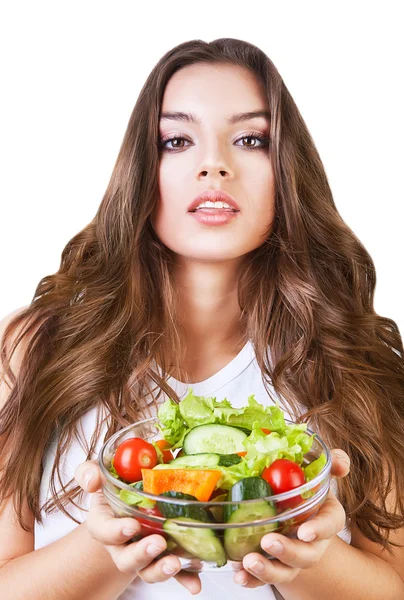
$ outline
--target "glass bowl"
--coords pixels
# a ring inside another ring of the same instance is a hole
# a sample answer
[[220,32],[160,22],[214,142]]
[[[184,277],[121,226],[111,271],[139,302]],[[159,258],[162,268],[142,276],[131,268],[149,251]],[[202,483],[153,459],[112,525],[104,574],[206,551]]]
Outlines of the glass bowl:
[[[170,554],[178,556],[183,569],[189,571],[236,571],[241,569],[243,556],[251,552],[258,552],[269,559],[274,558],[260,547],[260,539],[269,532],[277,532],[293,538],[301,524],[315,515],[326,498],[330,487],[331,473],[331,454],[327,447],[316,433],[310,451],[304,456],[303,467],[325,453],[326,462],[319,474],[310,481],[287,492],[262,498],[232,502],[221,499],[205,502],[188,500],[147,493],[114,477],[110,471],[111,461],[118,446],[124,441],[133,437],[139,437],[150,442],[155,442],[163,436],[157,427],[158,417],[153,417],[128,426],[115,433],[101,448],[98,459],[101,471],[103,492],[116,517],[133,517],[141,523],[142,530],[129,541],[137,541],[143,537],[156,533],[166,538],[167,548],[158,558]],[[138,502],[140,496],[148,507],[141,507],[137,504],[128,504],[131,497],[124,492],[136,493]],[[310,437],[314,432],[307,428],[305,432]],[[231,523],[224,518],[232,513]],[[168,518],[160,513],[170,514]],[[294,424],[285,419],[286,424]]]

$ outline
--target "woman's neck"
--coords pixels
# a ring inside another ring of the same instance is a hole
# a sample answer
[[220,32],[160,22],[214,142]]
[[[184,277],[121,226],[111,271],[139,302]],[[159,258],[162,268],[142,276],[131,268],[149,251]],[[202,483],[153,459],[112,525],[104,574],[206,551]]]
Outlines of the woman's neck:
[[204,380],[218,371],[240,352],[247,341],[241,319],[241,309],[238,302],[238,271],[240,267],[240,261],[233,260],[220,263],[213,263],[185,260],[181,257],[175,273],[175,287],[177,298],[177,315],[183,356],[177,378],[181,379],[181,371],[186,373],[191,381],[195,382]]
[[204,355],[239,344],[243,335],[241,329],[241,309],[238,302],[238,273],[240,266],[239,260],[231,260],[218,263],[213,263],[192,261],[181,258],[175,273],[175,286],[177,297],[177,318],[183,336],[183,340],[188,349],[198,347]]

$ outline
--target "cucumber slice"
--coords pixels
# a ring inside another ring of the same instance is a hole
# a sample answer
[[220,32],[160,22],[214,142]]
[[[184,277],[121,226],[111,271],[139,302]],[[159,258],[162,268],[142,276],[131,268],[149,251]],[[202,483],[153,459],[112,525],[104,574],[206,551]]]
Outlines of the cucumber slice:
[[168,538],[166,542],[166,548],[167,552],[173,552],[177,547],[178,549],[178,545],[173,539],[169,538]]
[[247,428],[239,426],[237,426],[241,431],[245,432],[247,436],[251,434],[251,428]]
[[[277,529],[278,522],[268,524],[248,526],[248,527],[226,529],[224,532],[224,547],[229,558],[236,561],[241,561],[246,554],[253,552],[263,552],[260,543],[263,536],[268,533]],[[228,523],[243,523],[256,520],[270,518],[276,515],[276,509],[264,500],[257,500],[257,502],[242,506],[231,514]]]
[[245,448],[242,443],[247,436],[247,434],[238,428],[230,426],[217,424],[210,424],[208,425],[202,425],[192,428],[184,438],[183,445],[183,449],[186,455],[205,453],[230,454],[245,451]]
[[[251,521],[267,519],[276,515],[277,511],[269,502],[260,499],[272,495],[272,490],[268,483],[261,477],[248,477],[236,482],[229,491],[228,500],[234,502],[257,499],[257,502],[242,505],[242,504],[225,505],[224,510],[225,520],[229,523],[245,523]],[[260,540],[266,533],[276,530],[278,526],[278,522],[274,522],[269,524],[230,529],[226,529],[224,533],[224,546],[229,557],[233,560],[241,560],[247,553],[263,551],[260,545]]]
[[172,460],[170,463],[166,463],[172,468],[179,468],[190,467],[201,468],[201,464],[205,468],[212,468],[217,467],[220,459],[220,454],[208,453],[200,453],[198,454],[185,455]]
[[[210,514],[209,510],[201,506],[193,505],[186,505],[157,501],[156,506],[164,517],[168,518],[187,517],[198,521],[207,522],[214,522],[213,516]],[[160,494],[160,496],[164,496],[170,498],[175,498],[187,500],[197,501],[197,498],[189,494],[175,491],[168,491]]]
[[229,467],[236,464],[240,463],[242,461],[242,457],[237,454],[222,454],[219,459],[218,466]]
[[[206,453],[200,453],[196,454],[191,454],[182,456],[172,460],[164,466],[168,465],[172,468],[177,468],[192,467],[199,468],[203,465],[204,468],[213,468],[220,466],[228,467],[241,462],[242,458],[237,454],[228,454]],[[155,467],[162,468],[160,464]]]
[[177,517],[176,521],[184,522],[184,525],[179,524],[168,518],[163,525],[163,529],[172,537],[177,544],[201,560],[209,562],[215,562],[218,567],[224,566],[227,561],[226,555],[221,541],[212,529],[201,529],[186,526],[186,523],[197,523],[201,521],[184,517]]
[[[241,479],[232,486],[228,494],[228,501],[235,502],[258,498],[262,498],[273,495],[270,485],[262,477],[256,476]],[[225,520],[228,521],[232,513],[238,509],[240,505],[234,504],[225,506]]]

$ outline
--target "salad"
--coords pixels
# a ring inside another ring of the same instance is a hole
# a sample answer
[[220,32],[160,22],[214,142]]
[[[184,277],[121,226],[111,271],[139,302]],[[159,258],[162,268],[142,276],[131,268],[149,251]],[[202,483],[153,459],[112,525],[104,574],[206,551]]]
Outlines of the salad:
[[[240,561],[246,553],[261,550],[259,543],[263,534],[279,529],[275,518],[267,526],[232,527],[218,533],[214,528],[215,523],[247,523],[252,521],[269,519],[296,507],[314,494],[314,489],[281,501],[271,502],[269,497],[297,488],[316,477],[326,464],[325,452],[309,463],[305,455],[310,451],[316,434],[308,435],[306,424],[290,424],[285,421],[283,412],[278,405],[265,406],[257,402],[254,395],[249,396],[247,406],[236,408],[226,399],[219,401],[212,397],[195,396],[191,387],[186,397],[178,404],[168,398],[159,408],[156,426],[162,438],[150,442],[139,437],[128,438],[117,446],[109,468],[111,475],[130,486],[134,491],[116,490],[122,503],[140,508],[145,515],[164,518],[153,522],[134,517],[146,526],[144,535],[157,532],[168,535],[172,542],[202,559],[216,562],[218,567],[226,564],[227,558]],[[186,527],[182,520],[190,525],[194,522],[212,523],[212,529]],[[166,501],[152,500],[138,494],[137,490],[163,497]],[[167,502],[168,498],[193,501],[193,504]],[[258,502],[240,504],[236,502],[253,499]],[[232,502],[221,507],[221,502]]]

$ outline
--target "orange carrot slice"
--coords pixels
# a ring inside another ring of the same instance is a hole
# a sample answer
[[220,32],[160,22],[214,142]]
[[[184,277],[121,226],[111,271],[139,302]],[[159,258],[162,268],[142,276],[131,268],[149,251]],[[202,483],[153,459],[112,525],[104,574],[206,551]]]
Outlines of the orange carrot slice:
[[143,481],[143,491],[158,495],[167,491],[177,491],[195,496],[200,501],[207,502],[222,475],[221,471],[217,470],[181,469],[141,469]]

